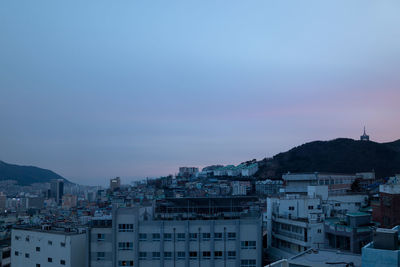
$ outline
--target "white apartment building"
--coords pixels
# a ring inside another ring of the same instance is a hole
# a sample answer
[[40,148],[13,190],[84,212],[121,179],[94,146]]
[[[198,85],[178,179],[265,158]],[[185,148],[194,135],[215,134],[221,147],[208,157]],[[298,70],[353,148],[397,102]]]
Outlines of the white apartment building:
[[56,266],[77,267],[86,267],[87,246],[86,239],[86,233],[81,233],[67,229],[51,229],[48,227],[43,227],[42,229],[17,227],[12,229],[11,244],[11,266],[17,266],[26,267],[30,266],[35,267],[52,267]]
[[308,186],[307,191],[307,196],[301,195],[290,194],[283,197],[275,197],[267,198],[267,220],[268,246],[270,246],[284,250],[293,254],[312,248],[319,248],[323,247],[324,239],[324,218],[345,216],[345,214],[359,211],[361,207],[366,206],[368,201],[367,195],[357,194],[337,194],[331,195],[328,191],[328,186]]
[[[184,220],[180,219],[164,220],[153,219],[148,209],[133,207],[120,207],[113,210],[112,238],[108,237],[110,228],[102,229],[93,226],[91,230],[90,266],[111,266],[109,267],[130,266],[153,267],[157,266],[172,267],[188,267],[193,266],[210,267],[226,266],[235,267],[262,267],[262,248],[261,217],[255,217],[227,220]],[[104,239],[100,241],[97,237]],[[100,251],[102,245],[104,250]]]
[[254,163],[250,165],[243,168],[242,168],[241,172],[242,176],[247,177],[253,176],[258,170],[258,164],[256,163]]
[[286,251],[295,254],[320,245],[324,244],[324,224],[323,226],[324,215],[320,198],[313,198],[306,196],[302,196],[286,195],[284,198],[277,197],[267,198],[267,221],[268,247],[272,246]]

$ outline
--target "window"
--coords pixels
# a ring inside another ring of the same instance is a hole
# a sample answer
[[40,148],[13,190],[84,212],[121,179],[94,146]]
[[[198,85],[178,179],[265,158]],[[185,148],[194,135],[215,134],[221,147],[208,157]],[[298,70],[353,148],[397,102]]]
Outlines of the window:
[[36,247],[36,251],[39,252],[40,252],[40,247]]
[[180,241],[184,241],[185,239],[185,233],[177,233],[177,240]]
[[181,259],[185,259],[185,252],[183,251],[179,251],[178,250],[177,255],[178,260]]
[[97,252],[97,260],[104,260],[105,258],[105,252]]
[[60,242],[60,246],[63,247],[65,247],[66,243],[64,242]]
[[312,206],[313,205],[309,206],[308,207],[309,210],[313,210],[315,208]]
[[325,185],[329,185],[329,179],[325,179]]
[[228,251],[228,259],[235,259],[236,257],[236,251]]
[[236,238],[236,233],[234,232],[228,232],[228,240],[235,240]]
[[139,252],[139,260],[146,260],[147,256],[147,252]]
[[219,233],[214,233],[214,240],[219,241],[217,240],[222,240],[222,233],[221,233],[217,232]]
[[15,236],[15,240],[20,240],[20,236]]
[[64,260],[60,260],[60,264],[63,265],[67,264],[66,263],[66,261]]
[[133,243],[131,242],[119,242],[118,244],[119,250],[133,250]]
[[203,240],[209,240],[211,236],[211,234],[209,233],[203,233],[202,236]]
[[303,233],[303,228],[299,226],[296,226],[292,225],[292,232],[299,233],[299,234]]
[[105,234],[98,233],[97,236],[97,241],[104,241],[105,239]]
[[155,241],[160,241],[160,233],[153,233],[152,236],[152,240]]
[[322,230],[320,229],[317,230],[318,233],[322,233]]
[[36,264],[36,267],[41,267],[41,265],[40,264]]
[[241,265],[239,266],[244,267],[256,267],[256,260],[254,259],[243,259],[245,260],[241,260]]
[[244,249],[256,249],[256,241],[241,241],[241,248]]
[[210,259],[211,255],[211,252],[209,251],[204,251],[202,252],[203,256],[203,259]]
[[25,258],[29,258],[30,256],[30,254],[29,253],[25,253]]
[[133,232],[133,224],[119,224],[118,226],[119,232]]
[[152,252],[152,259],[155,260],[159,260],[160,258],[160,252]]
[[330,180],[330,184],[333,184],[331,185],[335,184],[335,180],[333,179],[332,179]]
[[340,207],[342,205],[339,203],[335,203],[335,207]]
[[324,180],[319,180],[319,185],[323,185],[324,184]]
[[53,243],[50,239],[48,242],[48,245],[52,245]]
[[17,252],[16,250],[14,253],[15,256],[18,256],[19,254],[18,250]]
[[30,241],[30,237],[28,236],[24,239],[28,242]]
[[170,233],[164,233],[164,241],[171,241],[172,239],[172,234]]
[[172,252],[167,251],[165,252],[164,253],[164,259],[167,260],[171,260],[172,258]]
[[146,241],[147,239],[147,234],[145,233],[139,233],[139,240],[142,241]]
[[190,259],[197,259],[197,251],[190,251],[189,254]]
[[3,251],[2,256],[3,261],[4,259],[12,257],[11,256],[11,250],[5,250],[7,251]]
[[222,251],[214,251],[214,258],[217,259],[222,259],[223,253]]
[[53,262],[53,259],[49,257],[48,260],[48,262]]
[[294,210],[294,206],[289,206],[289,210]]
[[197,233],[189,233],[189,239],[192,240],[196,240],[197,238]]
[[134,266],[133,263],[133,261],[119,261],[118,264],[118,266]]

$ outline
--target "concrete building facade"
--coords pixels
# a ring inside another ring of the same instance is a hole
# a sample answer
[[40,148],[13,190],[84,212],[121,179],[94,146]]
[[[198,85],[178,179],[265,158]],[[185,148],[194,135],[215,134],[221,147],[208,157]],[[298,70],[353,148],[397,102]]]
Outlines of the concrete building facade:
[[90,232],[90,255],[89,266],[115,267],[124,266],[143,266],[188,267],[192,266],[213,267],[221,266],[240,267],[262,267],[262,232],[261,217],[252,217],[231,219],[187,220],[177,218],[173,219],[155,219],[149,208],[129,207],[114,207],[113,212],[112,227],[104,227],[92,226]]
[[11,242],[11,248],[12,252],[11,257],[11,266],[17,266],[52,267],[56,266],[77,267],[85,267],[87,252],[86,233],[81,233],[67,229],[51,229],[45,227],[41,229],[20,227],[12,229]]

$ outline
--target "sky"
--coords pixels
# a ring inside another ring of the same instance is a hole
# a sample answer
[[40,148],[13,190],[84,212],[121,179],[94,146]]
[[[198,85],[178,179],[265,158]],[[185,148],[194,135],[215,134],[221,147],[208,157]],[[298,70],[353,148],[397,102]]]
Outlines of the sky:
[[44,0],[1,0],[0,5],[0,160],[11,163],[48,168],[74,182],[93,185],[106,183],[111,177],[120,176],[124,184],[136,179],[177,173],[179,166],[205,166],[213,164],[236,164],[253,158],[261,159],[313,140],[328,140],[340,137],[359,138],[365,125],[373,141],[384,142],[400,139],[400,2],[396,0],[277,1],[265,0],[236,1],[214,0],[189,1],[179,0],[118,0],[72,0],[66,1]]

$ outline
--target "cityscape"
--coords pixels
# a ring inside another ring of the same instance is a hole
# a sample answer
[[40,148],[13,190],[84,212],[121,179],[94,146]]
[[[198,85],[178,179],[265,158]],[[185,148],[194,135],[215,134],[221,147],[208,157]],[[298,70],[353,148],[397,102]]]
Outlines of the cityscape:
[[[400,210],[397,206],[400,196],[400,174],[389,177],[377,177],[375,170],[352,173],[306,172],[288,172],[274,178],[264,178],[258,175],[269,159],[258,160],[252,160],[235,165],[213,165],[202,168],[194,167],[180,167],[176,175],[140,180],[125,185],[120,177],[110,178],[108,186],[83,186],[64,179],[51,179],[47,182],[21,186],[14,180],[2,180],[0,188],[2,266],[181,266],[238,266],[242,267],[285,266],[399,266],[399,240]],[[361,146],[374,144],[364,130],[359,140],[350,140]],[[12,165],[3,162],[0,169],[4,174]]]
[[194,1],[170,0],[67,0],[1,0],[0,5],[0,267],[390,267],[400,266],[400,1],[337,0],[333,1],[211,0]]

